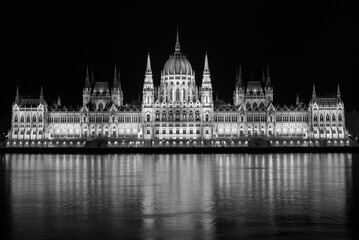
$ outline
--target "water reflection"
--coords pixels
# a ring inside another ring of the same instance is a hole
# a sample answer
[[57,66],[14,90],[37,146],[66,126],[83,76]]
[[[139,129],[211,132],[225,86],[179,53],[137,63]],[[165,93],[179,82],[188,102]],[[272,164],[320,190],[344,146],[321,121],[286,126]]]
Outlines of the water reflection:
[[14,239],[44,238],[59,239],[67,238],[90,239],[107,238],[184,239],[214,239],[246,237],[265,238],[294,236],[304,238],[350,238],[355,232],[350,228],[355,221],[353,215],[359,210],[354,200],[358,200],[358,186],[353,183],[351,179],[358,179],[358,168],[351,165],[354,163],[352,154],[298,154],[246,155],[232,154],[198,155],[139,155],[7,155],[1,159],[1,210],[7,210],[5,216],[9,225],[8,231]]

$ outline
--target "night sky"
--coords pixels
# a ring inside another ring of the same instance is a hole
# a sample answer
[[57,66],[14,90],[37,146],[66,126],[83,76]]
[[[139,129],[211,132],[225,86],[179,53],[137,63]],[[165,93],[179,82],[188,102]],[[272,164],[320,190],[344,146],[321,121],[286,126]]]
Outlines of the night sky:
[[148,2],[122,5],[123,0],[113,4],[67,1],[30,1],[22,3],[14,2],[8,9],[3,9],[8,17],[5,23],[4,46],[6,63],[5,67],[6,77],[1,81],[3,85],[1,98],[2,116],[9,116],[17,85],[21,94],[38,94],[43,84],[45,97],[48,103],[55,101],[59,93],[63,103],[67,105],[82,104],[82,88],[84,84],[86,65],[93,69],[96,81],[112,81],[114,65],[120,67],[125,102],[130,103],[142,90],[147,52],[150,51],[155,85],[159,84],[161,70],[168,57],[174,50],[176,27],[178,23],[182,51],[187,57],[196,73],[197,84],[201,83],[205,51],[208,52],[214,95],[218,94],[224,101],[232,103],[236,68],[242,63],[244,81],[251,80],[253,71],[254,79],[260,80],[263,68],[269,63],[272,83],[274,87],[274,102],[281,104],[294,104],[297,92],[307,103],[311,96],[313,83],[316,83],[317,95],[335,95],[339,82],[343,98],[347,110],[359,109],[358,88],[358,26],[354,23],[358,7],[357,2],[335,1],[309,1],[305,4],[300,1],[278,1],[263,3],[256,1],[246,1],[239,4],[222,3],[212,4],[208,2],[201,5],[179,1],[168,1],[164,4]]

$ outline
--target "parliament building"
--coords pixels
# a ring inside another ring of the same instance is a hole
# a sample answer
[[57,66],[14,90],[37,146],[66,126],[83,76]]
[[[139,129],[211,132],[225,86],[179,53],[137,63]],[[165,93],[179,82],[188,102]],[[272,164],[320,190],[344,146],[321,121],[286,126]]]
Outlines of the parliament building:
[[115,66],[114,77],[110,82],[98,82],[91,78],[87,69],[82,93],[83,99],[82,106],[75,108],[63,106],[60,99],[51,105],[46,102],[42,88],[38,98],[21,97],[18,88],[12,108],[12,121],[8,136],[7,147],[80,147],[87,146],[92,142],[100,139],[106,142],[106,147],[175,147],[179,146],[188,147],[205,146],[212,147],[247,147],[253,143],[274,146],[349,146],[348,133],[345,126],[344,105],[338,85],[336,97],[325,97],[317,96],[314,84],[311,100],[306,104],[299,101],[298,96],[295,106],[281,106],[273,103],[274,93],[268,67],[261,80],[244,81],[240,67],[237,72],[233,94],[233,105],[213,98],[212,80],[207,53],[205,55],[201,85],[197,85],[194,72],[189,61],[182,52],[177,31],[174,52],[165,63],[161,74],[159,87],[154,85],[150,58],[148,53],[142,93],[142,99],[139,103],[127,104],[123,102],[123,90],[121,86],[120,75]]

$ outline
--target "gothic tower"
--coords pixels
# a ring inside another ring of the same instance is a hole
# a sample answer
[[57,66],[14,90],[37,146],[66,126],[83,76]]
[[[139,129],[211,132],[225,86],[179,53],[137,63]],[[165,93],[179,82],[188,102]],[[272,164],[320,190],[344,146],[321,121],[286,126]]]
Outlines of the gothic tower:
[[88,65],[86,71],[85,85],[83,89],[83,105],[87,105],[90,101],[90,97],[91,91],[90,81],[88,69]]
[[201,89],[201,101],[203,106],[206,107],[212,107],[213,105],[213,100],[212,87],[210,73],[208,62],[208,57],[206,52],[205,56],[205,60],[203,74]]
[[154,87],[152,73],[150,61],[150,54],[148,53],[146,69],[145,74],[145,76],[143,88],[142,107],[142,118],[143,120],[146,124],[146,128],[143,129],[143,135],[144,139],[152,139],[154,133],[153,132],[153,128],[151,122],[153,122],[154,96]]
[[244,87],[242,78],[241,65],[239,66],[239,70],[236,74],[236,83],[233,98],[233,102],[235,106],[239,106],[242,103],[244,103]]
[[114,76],[112,89],[111,94],[112,102],[118,107],[123,105],[123,95],[120,78],[120,74],[119,69],[117,73],[117,69],[115,65],[114,74]]
[[269,68],[269,65],[267,65],[267,73],[265,87],[265,91],[266,101],[265,103],[267,107],[272,101],[273,103],[273,88],[271,84]]

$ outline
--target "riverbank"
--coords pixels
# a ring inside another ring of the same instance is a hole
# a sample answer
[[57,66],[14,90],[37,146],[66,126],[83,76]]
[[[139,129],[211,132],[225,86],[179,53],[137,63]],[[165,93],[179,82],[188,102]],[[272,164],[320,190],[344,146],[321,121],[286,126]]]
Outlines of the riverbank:
[[154,147],[156,148],[148,147],[137,147],[115,148],[88,148],[84,147],[74,148],[76,147],[68,148],[33,148],[29,147],[21,148],[0,148],[0,153],[13,153],[26,154],[30,153],[39,154],[52,154],[56,153],[75,154],[111,154],[115,153],[119,154],[126,153],[142,153],[151,154],[164,153],[168,154],[187,153],[207,154],[216,153],[291,153],[359,153],[359,147],[355,146],[356,147],[256,147],[258,148],[252,147]]

